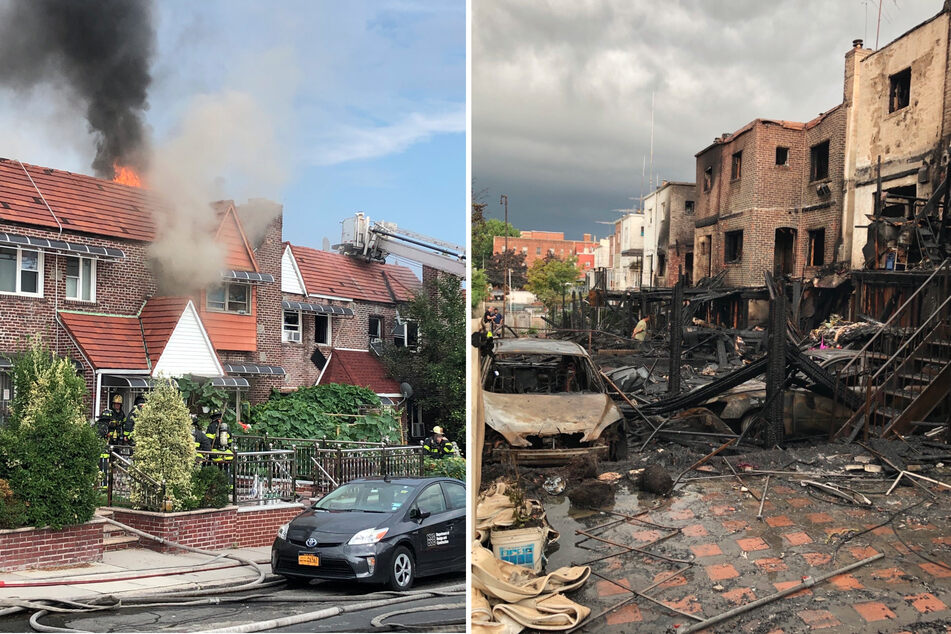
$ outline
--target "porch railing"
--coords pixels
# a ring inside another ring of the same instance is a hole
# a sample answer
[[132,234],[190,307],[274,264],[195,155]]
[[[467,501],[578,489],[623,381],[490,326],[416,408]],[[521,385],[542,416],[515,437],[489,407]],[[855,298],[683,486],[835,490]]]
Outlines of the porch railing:
[[130,504],[133,486],[138,489],[142,497],[141,504],[145,510],[154,511],[161,511],[165,509],[166,495],[166,488],[165,484],[154,479],[135,467],[131,460],[131,452],[124,448],[110,448],[109,453],[107,483],[107,502],[109,506]]
[[367,477],[385,477],[422,476],[424,468],[424,454],[422,448],[418,446],[372,447],[345,448],[339,447],[314,447],[314,454],[310,459],[312,467],[311,474],[315,493],[328,491],[340,485],[355,479]]

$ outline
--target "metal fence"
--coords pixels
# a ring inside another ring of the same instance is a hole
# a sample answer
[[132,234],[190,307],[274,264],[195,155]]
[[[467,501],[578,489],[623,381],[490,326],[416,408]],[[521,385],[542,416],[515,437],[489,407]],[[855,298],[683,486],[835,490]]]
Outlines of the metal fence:
[[395,447],[381,446],[383,447],[335,448],[315,448],[311,460],[314,488],[315,492],[325,492],[352,480],[365,477],[382,477],[423,476],[424,454],[420,446],[399,446]]
[[296,500],[296,464],[295,451],[288,449],[275,449],[262,451],[237,452],[233,460],[210,463],[230,472],[232,487],[232,502],[237,505],[271,504],[280,501],[291,502]]

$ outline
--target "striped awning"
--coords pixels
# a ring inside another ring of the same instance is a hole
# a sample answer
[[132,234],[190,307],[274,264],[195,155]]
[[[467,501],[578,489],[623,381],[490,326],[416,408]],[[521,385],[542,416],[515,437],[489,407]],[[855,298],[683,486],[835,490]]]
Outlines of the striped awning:
[[222,272],[222,279],[228,281],[237,281],[255,284],[256,283],[272,283],[275,281],[274,276],[270,274],[247,271],[228,270]]
[[125,254],[121,249],[102,247],[56,240],[47,239],[8,233],[0,233],[0,246],[11,246],[33,248],[46,251],[55,251],[80,256],[94,257],[100,259],[116,260],[125,258]]
[[281,307],[285,310],[296,310],[309,313],[334,315],[345,316],[353,316],[355,312],[351,309],[337,306],[317,304],[284,300]]
[[248,380],[241,377],[213,377],[211,380],[211,384],[216,387],[247,388],[249,388]]
[[284,375],[285,371],[282,367],[276,366],[249,364],[240,365],[224,364],[224,370],[230,374],[261,375]]

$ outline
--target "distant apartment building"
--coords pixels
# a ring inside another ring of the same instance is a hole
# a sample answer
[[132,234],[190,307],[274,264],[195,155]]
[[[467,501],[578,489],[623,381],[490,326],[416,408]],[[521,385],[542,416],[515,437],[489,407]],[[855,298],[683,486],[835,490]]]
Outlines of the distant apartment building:
[[661,185],[644,199],[643,226],[643,264],[640,285],[647,287],[673,285],[676,281],[678,272],[682,266],[688,277],[692,279],[693,257],[693,222],[696,198],[696,183],[662,181]]
[[527,230],[521,232],[520,237],[511,237],[495,236],[493,242],[493,254],[504,253],[507,241],[509,251],[526,254],[525,264],[530,268],[535,261],[552,255],[560,259],[567,259],[573,257],[577,258],[577,265],[583,274],[594,267],[594,249],[599,245],[590,234],[584,234],[582,240],[566,240],[563,232]]

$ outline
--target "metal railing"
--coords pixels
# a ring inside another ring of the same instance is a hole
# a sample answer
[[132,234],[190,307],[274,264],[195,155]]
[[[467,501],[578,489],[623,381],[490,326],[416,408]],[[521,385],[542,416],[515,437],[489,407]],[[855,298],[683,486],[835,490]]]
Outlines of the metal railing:
[[422,476],[424,467],[424,452],[420,446],[383,446],[342,449],[342,447],[330,448],[315,447],[314,454],[310,459],[315,492],[326,492],[340,485],[355,479],[367,477],[383,477]]
[[107,506],[119,505],[120,500],[131,503],[133,495],[133,489],[137,490],[138,503],[144,510],[155,511],[164,511],[166,504],[166,488],[165,484],[154,479],[135,467],[131,461],[131,448],[122,448],[123,452],[128,449],[127,457],[117,452],[117,448],[109,447],[107,486]]
[[[236,505],[255,505],[272,504],[280,501],[291,502],[296,500],[296,457],[293,449],[274,449],[261,451],[237,452],[232,460],[216,462],[212,459],[210,463],[229,472],[232,489],[232,502]],[[205,461],[209,460],[214,454],[210,452],[198,452],[205,455]]]
[[[888,425],[888,419],[895,418],[894,397],[902,397],[901,380],[910,378],[927,379],[921,366],[916,369],[914,360],[927,359],[931,343],[944,334],[949,321],[949,303],[947,297],[948,276],[951,271],[951,260],[945,260],[920,285],[876,332],[836,374],[841,383],[862,394],[866,401],[839,430],[836,436],[851,430],[853,439],[859,428],[859,423],[864,421],[862,427],[867,431],[882,433]],[[922,319],[923,309],[928,301],[943,297],[944,301]],[[841,395],[836,393],[836,400],[841,402]],[[902,322],[910,325],[901,327]]]

